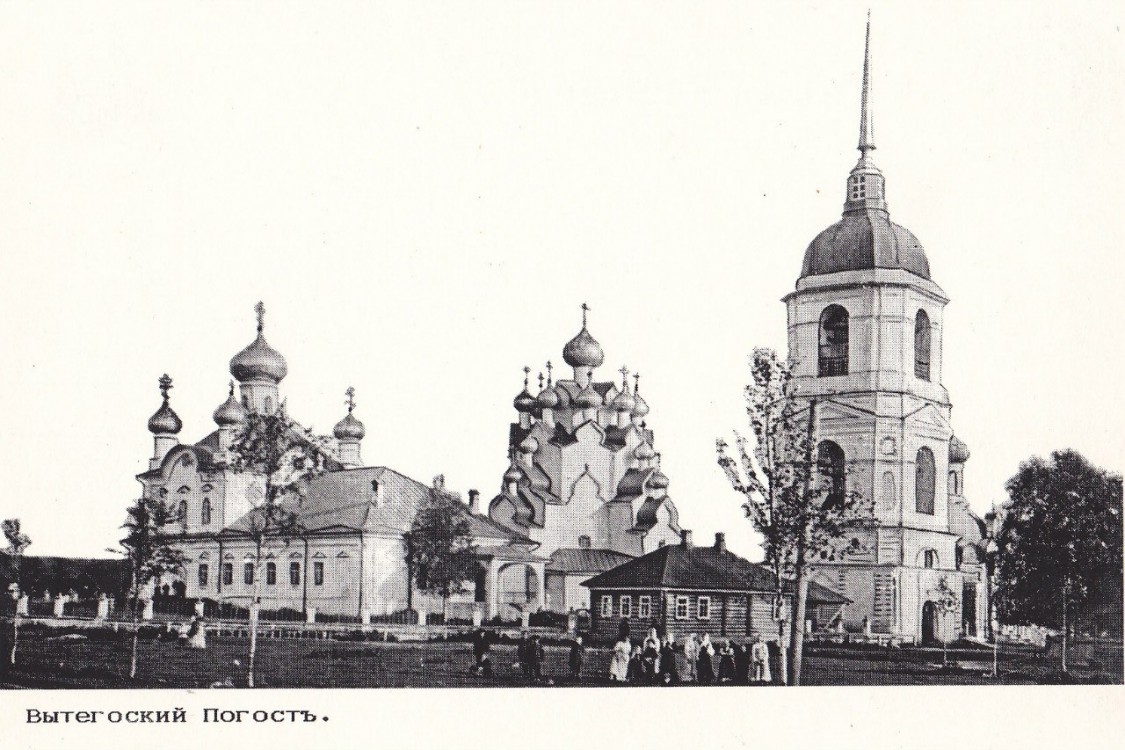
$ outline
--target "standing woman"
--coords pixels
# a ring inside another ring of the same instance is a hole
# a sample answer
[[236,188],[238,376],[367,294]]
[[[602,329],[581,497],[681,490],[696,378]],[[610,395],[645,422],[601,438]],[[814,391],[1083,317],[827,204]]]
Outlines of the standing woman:
[[651,683],[656,683],[659,666],[660,652],[661,644],[655,628],[651,628],[642,645],[642,656],[646,680]]
[[634,646],[628,663],[627,674],[627,680],[630,685],[639,685],[644,683],[645,676],[642,661],[642,651],[640,645]]
[[689,636],[684,645],[684,653],[686,661],[686,672],[683,679],[687,682],[693,682],[697,680],[697,661],[699,653],[699,642],[697,634],[693,632]]
[[678,684],[679,678],[676,660],[676,656],[674,639],[671,634],[666,634],[660,653],[659,665],[660,683],[664,685],[673,685]]
[[699,651],[697,661],[697,679],[701,685],[710,685],[714,680],[714,674],[713,659],[715,651],[707,633],[705,632],[699,645]]
[[721,684],[733,683],[735,676],[735,653],[731,642],[728,638],[720,650],[720,657],[718,675],[720,685]]
[[611,681],[620,682],[627,682],[630,663],[630,646],[627,639],[622,639],[617,641],[614,647],[609,669],[609,673]]

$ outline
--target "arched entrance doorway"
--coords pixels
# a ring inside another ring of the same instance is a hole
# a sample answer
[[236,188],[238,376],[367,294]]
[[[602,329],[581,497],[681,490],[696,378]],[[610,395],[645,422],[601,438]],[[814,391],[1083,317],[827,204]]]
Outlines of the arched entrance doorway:
[[497,576],[497,603],[499,616],[506,619],[518,618],[523,610],[534,612],[542,606],[539,594],[540,584],[538,574],[532,566],[520,563],[514,563],[502,566]]
[[922,643],[927,644],[936,642],[937,625],[936,614],[936,606],[931,600],[924,603],[922,610]]

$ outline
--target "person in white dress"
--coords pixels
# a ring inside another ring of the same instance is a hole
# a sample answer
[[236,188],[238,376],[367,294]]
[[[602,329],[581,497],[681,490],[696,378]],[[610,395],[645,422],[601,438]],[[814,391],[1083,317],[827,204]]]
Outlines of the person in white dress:
[[630,656],[630,646],[627,640],[623,640],[616,641],[611,659],[609,670],[610,680],[625,683],[628,675],[628,667]]

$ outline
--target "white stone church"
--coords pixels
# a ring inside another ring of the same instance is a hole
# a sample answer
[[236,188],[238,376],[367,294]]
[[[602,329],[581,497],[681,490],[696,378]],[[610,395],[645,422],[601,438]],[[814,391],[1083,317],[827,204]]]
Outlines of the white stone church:
[[[922,243],[906,228],[889,220],[883,175],[871,159],[875,147],[869,101],[869,32],[864,64],[858,161],[847,178],[843,218],[817,235],[807,248],[796,290],[787,295],[789,357],[797,362],[797,391],[816,411],[817,460],[838,491],[855,490],[874,505],[870,523],[843,538],[837,558],[818,565],[818,581],[852,600],[843,610],[843,624],[852,631],[864,629],[918,641],[987,633],[989,613],[988,579],[984,566],[984,523],[967,508],[963,474],[970,451],[953,433],[950,398],[942,383],[943,310],[949,299],[933,279]],[[956,611],[944,613],[939,605],[941,580],[956,594]]]

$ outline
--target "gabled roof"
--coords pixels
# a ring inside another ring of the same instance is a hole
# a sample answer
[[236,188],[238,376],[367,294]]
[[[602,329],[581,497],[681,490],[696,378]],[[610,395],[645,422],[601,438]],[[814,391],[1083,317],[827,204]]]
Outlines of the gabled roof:
[[600,573],[611,569],[634,558],[630,555],[607,549],[577,548],[559,548],[551,555],[550,561],[546,567],[547,572],[570,573],[586,573],[591,574]]
[[[713,547],[686,547],[681,544],[665,546],[616,567],[581,584],[591,589],[612,588],[711,590],[773,592],[776,588],[772,573],[763,566],[744,559],[726,550]],[[809,600],[810,604],[844,604],[850,600],[816,583],[810,583]],[[792,583],[787,581],[784,590],[792,592]]]

